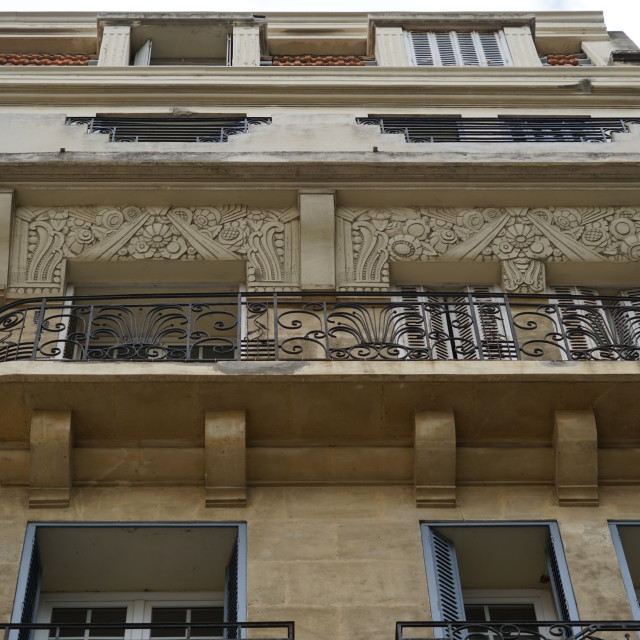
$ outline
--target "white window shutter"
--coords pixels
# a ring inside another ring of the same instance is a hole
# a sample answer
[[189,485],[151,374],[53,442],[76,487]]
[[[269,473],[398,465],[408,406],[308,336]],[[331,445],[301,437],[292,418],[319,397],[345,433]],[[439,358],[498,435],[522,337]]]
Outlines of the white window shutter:
[[417,66],[508,66],[512,64],[506,40],[502,31],[490,32],[466,32],[448,31],[446,32],[408,32],[410,53],[410,58]]
[[481,62],[478,53],[478,40],[474,36],[478,35],[474,33],[465,33],[457,32],[451,35],[456,35],[458,50],[462,66],[480,66]]
[[483,33],[476,33],[477,43],[483,66],[510,66],[511,64],[508,48],[503,32],[487,32]]
[[426,32],[409,32],[411,46],[409,51],[414,55],[409,55],[417,66],[436,66],[436,61],[434,60],[433,49],[430,36],[433,35]]
[[152,44],[152,40],[148,39],[136,52],[134,55],[134,66],[150,66]]
[[465,614],[455,548],[453,542],[429,526],[423,525],[422,532],[425,551],[425,559],[432,619],[438,621],[452,622],[465,620]]

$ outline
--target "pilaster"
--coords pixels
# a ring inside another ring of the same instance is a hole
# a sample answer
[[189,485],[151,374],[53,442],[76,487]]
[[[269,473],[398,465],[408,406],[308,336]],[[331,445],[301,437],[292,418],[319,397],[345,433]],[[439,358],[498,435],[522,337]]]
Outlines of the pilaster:
[[0,293],[5,291],[8,279],[10,247],[11,224],[13,209],[13,190],[0,190]]
[[333,191],[307,191],[299,193],[299,200],[301,239],[300,251],[301,261],[301,290],[334,290],[336,285],[335,268],[335,200]]

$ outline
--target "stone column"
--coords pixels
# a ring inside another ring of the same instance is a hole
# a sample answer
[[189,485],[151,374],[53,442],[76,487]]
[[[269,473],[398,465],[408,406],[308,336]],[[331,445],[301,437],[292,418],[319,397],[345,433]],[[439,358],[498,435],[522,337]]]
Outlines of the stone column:
[[530,28],[526,26],[518,27],[506,27],[503,29],[512,59],[513,65],[517,67],[538,67],[542,66],[532,35]]
[[35,410],[31,419],[30,442],[30,484],[29,507],[68,507],[70,502],[71,477],[71,411],[49,411]]
[[302,290],[335,290],[336,285],[335,270],[335,210],[334,193],[330,191],[305,191],[299,193],[300,227],[301,231],[300,254],[301,260],[300,273]]
[[375,27],[375,54],[377,65],[382,66],[404,67],[409,66],[409,61],[403,29],[399,27]]
[[260,38],[258,26],[233,26],[233,47],[232,66],[237,67],[260,67]]
[[10,251],[10,239],[11,225],[13,206],[13,190],[7,190],[1,189],[0,192],[0,296],[4,297],[8,279]]
[[104,29],[99,55],[98,66],[121,67],[130,65],[130,26],[105,26]]

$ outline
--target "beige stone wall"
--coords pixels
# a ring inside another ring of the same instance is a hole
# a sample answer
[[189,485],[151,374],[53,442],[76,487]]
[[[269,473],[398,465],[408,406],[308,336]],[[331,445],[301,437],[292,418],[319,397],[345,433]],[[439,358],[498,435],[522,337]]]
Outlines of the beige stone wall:
[[518,521],[557,520],[581,619],[629,620],[630,612],[609,533],[607,519],[637,519],[639,491],[636,487],[602,489],[602,507],[571,509],[556,506],[551,487],[459,488],[458,509],[415,509],[410,489],[397,487],[333,487],[259,488],[252,491],[247,508],[204,508],[203,490],[184,488],[123,488],[73,490],[72,506],[66,510],[27,509],[27,489],[3,489],[0,495],[0,621],[10,617],[26,521],[89,522],[93,521],[180,522],[246,521],[248,534],[248,620],[253,621],[295,620],[298,640],[359,638],[363,639],[391,639],[396,620],[424,620],[430,616],[419,521]]

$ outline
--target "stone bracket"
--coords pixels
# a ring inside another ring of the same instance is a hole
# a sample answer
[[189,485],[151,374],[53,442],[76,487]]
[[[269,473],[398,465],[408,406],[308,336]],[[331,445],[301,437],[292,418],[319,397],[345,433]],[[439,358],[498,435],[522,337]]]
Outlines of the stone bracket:
[[415,487],[416,507],[456,507],[456,445],[455,422],[453,410],[445,411],[418,411],[415,415],[415,439],[414,443],[415,469]]
[[559,506],[597,506],[599,502],[598,487],[598,452],[596,420],[592,410],[581,410],[579,411],[556,411],[553,441],[555,461],[555,486]]
[[222,411],[218,412],[205,412],[205,503],[207,507],[238,507],[246,505],[246,417],[245,411]]
[[70,495],[72,479],[71,466],[72,439],[71,428],[71,411],[57,411],[35,410],[31,417],[30,440],[30,480],[29,507],[34,508],[48,507],[53,508],[68,507],[70,503]]

